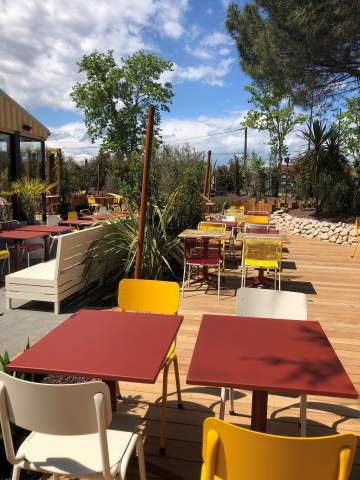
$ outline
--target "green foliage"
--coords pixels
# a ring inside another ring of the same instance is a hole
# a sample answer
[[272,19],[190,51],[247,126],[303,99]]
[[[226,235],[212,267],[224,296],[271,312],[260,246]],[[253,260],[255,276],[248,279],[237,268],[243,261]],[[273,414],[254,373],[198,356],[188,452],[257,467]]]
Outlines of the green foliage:
[[41,195],[50,191],[56,185],[52,184],[48,185],[47,183],[38,178],[21,177],[21,178],[14,181],[10,184],[10,192],[2,192],[3,195],[16,195],[20,202],[23,210],[29,223],[33,223],[35,213],[40,207]]
[[268,84],[276,90],[289,93],[300,102],[312,103],[314,96],[320,99],[330,94],[349,92],[357,88],[360,77],[360,45],[359,40],[360,6],[358,1],[330,0],[309,0],[303,3],[296,0],[250,0],[242,8],[232,3],[228,8],[226,25],[237,46],[240,59],[241,68],[255,80]]
[[348,168],[348,163],[345,157],[341,152],[342,139],[337,129],[333,126],[328,127],[326,123],[316,119],[312,124],[308,124],[307,129],[302,132],[302,137],[308,142],[308,147],[298,164],[302,183],[308,183],[310,195],[314,197],[316,202],[316,210],[319,212],[328,210],[331,206],[332,210],[340,211],[342,207],[344,211],[349,210],[348,205],[352,205],[349,197],[351,193],[351,183]]
[[360,97],[347,99],[347,109],[339,115],[337,118],[341,132],[343,142],[342,146],[344,153],[352,158],[356,169],[360,167]]
[[146,54],[140,51],[127,58],[123,58],[120,66],[116,64],[112,50],[102,54],[96,50],[89,55],[85,55],[79,64],[79,72],[86,75],[86,81],[76,83],[73,87],[71,95],[77,107],[83,110],[88,135],[92,141],[100,138],[105,149],[128,156],[140,148],[142,139],[146,130],[146,124],[147,112],[150,105],[155,105],[154,131],[155,135],[159,133],[160,117],[160,111],[169,111],[169,106],[173,95],[171,82],[160,82],[162,74],[172,70],[173,64],[152,54]]
[[295,113],[294,104],[292,100],[265,86],[261,86],[258,84],[254,83],[250,86],[246,86],[246,90],[251,94],[249,101],[255,107],[248,112],[244,121],[244,125],[251,128],[255,128],[261,131],[266,131],[269,135],[270,139],[269,144],[271,148],[271,154],[277,161],[279,169],[280,168],[284,157],[288,154],[288,148],[286,144],[286,138],[296,125],[303,123],[306,119],[305,115]]
[[[149,202],[145,228],[143,253],[142,278],[153,279],[165,279],[176,275],[176,268],[180,266],[182,261],[182,255],[180,241],[177,237],[171,234],[170,226],[175,213],[175,205],[177,198],[177,192],[171,194],[165,206],[161,208],[153,202]],[[138,216],[129,204],[130,219],[114,219],[104,223],[104,237],[93,244],[85,260],[85,279],[92,280],[95,271],[108,272],[108,265],[117,268],[119,278],[131,276],[134,272],[138,237]]]

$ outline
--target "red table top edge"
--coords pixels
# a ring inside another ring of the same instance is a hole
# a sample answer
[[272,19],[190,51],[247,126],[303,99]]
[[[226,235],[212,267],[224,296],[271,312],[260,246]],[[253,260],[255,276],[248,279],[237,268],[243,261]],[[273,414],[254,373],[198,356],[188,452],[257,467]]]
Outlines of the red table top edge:
[[[286,389],[263,385],[260,389],[258,385],[252,385],[249,383],[244,384],[242,383],[223,383],[216,381],[206,380],[206,382],[197,379],[190,376],[192,362],[195,354],[204,320],[208,317],[217,317],[225,319],[228,318],[241,317],[240,315],[227,315],[203,314],[202,319],[189,368],[187,377],[186,384],[191,385],[198,385],[216,387],[236,388],[239,389],[257,391],[265,391],[271,393],[307,394],[311,395],[335,397],[336,398],[344,398],[359,399],[359,393],[356,389],[336,353],[329,340],[329,344],[335,356],[341,365],[344,372],[353,388],[354,394],[341,394],[328,391],[311,390],[310,388],[305,390],[299,389]],[[303,322],[307,324],[317,324],[320,328],[326,338],[328,338],[323,330],[321,325],[318,321],[304,320],[305,321],[297,320],[295,322]],[[274,320],[293,322],[295,320],[283,319],[264,319],[262,320]],[[261,318],[255,317],[242,317],[245,318],[258,320]]]
[[0,231],[0,237],[7,239],[5,238],[16,240],[25,240],[29,238],[44,237],[49,236],[49,232],[39,231],[22,230],[21,228],[15,228],[17,229],[9,230],[4,230]]
[[[82,371],[81,373],[71,370],[67,370],[41,369],[33,367],[27,367],[21,366],[21,357],[26,354],[28,350],[21,353],[5,367],[8,372],[19,372],[49,375],[68,375],[94,378],[94,373]],[[158,370],[153,378],[145,380],[140,377],[139,378],[127,376],[122,376],[110,375],[102,376],[101,379],[111,381],[124,381],[140,383],[152,384],[156,382],[157,378],[163,367],[166,357],[171,346],[179,331],[184,317],[181,315],[171,315],[179,320],[174,336],[165,350],[164,356]],[[30,349],[43,340],[47,335],[51,334],[57,330],[66,322],[73,318],[77,313],[91,310],[92,311],[106,313],[110,312],[113,313],[114,311],[90,309],[80,309],[55,327],[49,332],[33,344]],[[144,315],[152,315],[151,313],[129,312],[115,312],[119,314],[137,313]],[[161,317],[162,314],[154,314]],[[162,315],[164,316],[170,316],[170,315]]]

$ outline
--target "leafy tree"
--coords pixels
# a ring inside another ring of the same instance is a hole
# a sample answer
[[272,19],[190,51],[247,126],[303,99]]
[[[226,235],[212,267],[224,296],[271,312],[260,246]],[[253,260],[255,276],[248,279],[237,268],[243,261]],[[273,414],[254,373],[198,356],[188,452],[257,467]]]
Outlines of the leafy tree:
[[250,0],[242,8],[233,3],[228,8],[226,25],[237,46],[242,69],[256,81],[267,83],[277,90],[292,94],[298,101],[311,103],[314,93],[318,99],[328,96],[331,93],[343,93],[358,89],[360,78],[360,1],[328,0]]
[[173,64],[152,54],[145,54],[142,50],[127,58],[123,58],[120,66],[116,64],[112,50],[102,54],[96,50],[89,55],[85,55],[79,64],[79,72],[85,74],[87,80],[74,84],[71,95],[77,107],[83,110],[88,135],[92,142],[98,139],[102,139],[102,145],[105,149],[130,156],[132,152],[139,149],[146,129],[147,112],[150,105],[155,105],[154,133],[159,134],[160,116],[160,111],[168,111],[173,95],[171,82],[161,82],[161,75],[172,70]]
[[246,175],[247,181],[247,194],[252,197],[254,197],[258,200],[264,197],[266,193],[266,185],[267,173],[264,162],[261,156],[253,152],[249,155],[248,164]]
[[289,98],[285,98],[279,93],[265,86],[261,86],[258,84],[254,83],[246,88],[251,95],[249,102],[255,107],[248,112],[244,121],[244,125],[251,128],[255,128],[261,131],[266,131],[270,136],[269,144],[271,148],[271,154],[277,162],[278,171],[280,171],[283,160],[288,152],[288,148],[286,144],[286,138],[296,125],[303,123],[307,119],[305,115],[296,113],[293,101]]
[[343,149],[346,154],[351,156],[354,162],[354,167],[360,169],[360,97],[352,98],[347,101],[347,109],[337,117],[343,141]]

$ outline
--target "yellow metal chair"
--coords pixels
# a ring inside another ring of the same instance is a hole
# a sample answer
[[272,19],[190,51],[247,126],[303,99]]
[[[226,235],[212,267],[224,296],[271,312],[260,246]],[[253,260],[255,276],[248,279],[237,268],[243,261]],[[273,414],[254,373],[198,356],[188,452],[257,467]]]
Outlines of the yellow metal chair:
[[242,287],[246,287],[247,268],[257,268],[265,270],[273,270],[275,275],[274,282],[274,287],[276,290],[276,281],[278,277],[278,289],[281,290],[281,271],[282,249],[282,240],[269,238],[265,239],[243,239],[242,272]]
[[258,432],[236,426],[214,418],[207,418],[204,423],[202,453],[203,462],[200,480],[306,480],[347,480],[350,475],[356,449],[357,439],[355,435],[349,434],[341,434],[329,436],[302,438],[272,435]]
[[360,217],[356,217],[355,221],[356,237],[356,242],[357,242],[354,250],[351,256],[352,259],[355,255],[357,251],[358,247],[360,243]]
[[266,215],[247,215],[246,220],[247,223],[266,224],[270,223],[269,222],[269,217]]
[[[198,230],[207,231],[226,231],[226,224],[214,222],[204,222],[204,221],[199,223],[197,228]],[[226,268],[225,267],[225,250],[226,244],[225,240],[221,240],[222,252],[222,269]],[[210,240],[208,245],[214,244],[218,242],[217,240]]]
[[8,248],[7,247],[0,244],[0,261],[2,261],[2,265],[1,270],[3,276],[4,272],[4,268],[6,262],[7,263],[8,271],[9,275],[11,271],[10,266],[10,253]]
[[78,220],[78,215],[77,211],[69,211],[67,215],[68,220]]
[[92,195],[88,195],[87,198],[88,204],[90,209],[94,209],[94,211],[99,210],[99,209],[101,206],[101,204],[97,203],[94,196]]
[[[176,282],[136,279],[122,279],[119,284],[118,293],[118,305],[122,311],[143,312],[165,314],[177,314],[179,306],[180,286]],[[161,415],[160,444],[160,454],[165,455],[166,417],[168,374],[169,368],[172,362],[174,365],[178,404],[178,408],[183,408],[181,392],[178,361],[176,353],[176,339],[170,347],[163,366],[163,385]]]

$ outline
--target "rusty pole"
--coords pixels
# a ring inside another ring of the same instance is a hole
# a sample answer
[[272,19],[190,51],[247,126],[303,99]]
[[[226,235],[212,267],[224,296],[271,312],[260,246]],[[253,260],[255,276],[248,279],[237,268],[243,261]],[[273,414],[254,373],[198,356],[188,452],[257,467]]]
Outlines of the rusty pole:
[[61,149],[57,149],[56,160],[56,176],[57,190],[57,194],[60,195],[61,193],[62,175],[63,161]]
[[148,111],[146,139],[144,154],[144,159],[142,183],[141,199],[139,219],[138,230],[138,238],[136,256],[135,274],[134,278],[141,278],[143,248],[146,218],[148,190],[149,177],[151,157],[153,133],[153,127],[155,107],[151,106]]
[[97,196],[99,196],[100,188],[100,161],[98,161],[97,166],[97,186],[96,190],[97,192]]
[[[204,184],[204,188],[203,193],[206,198],[208,196],[209,184],[210,175],[211,163],[211,150],[209,150],[208,153],[207,163],[205,175]],[[207,208],[206,201],[204,198],[204,212],[206,212]]]

